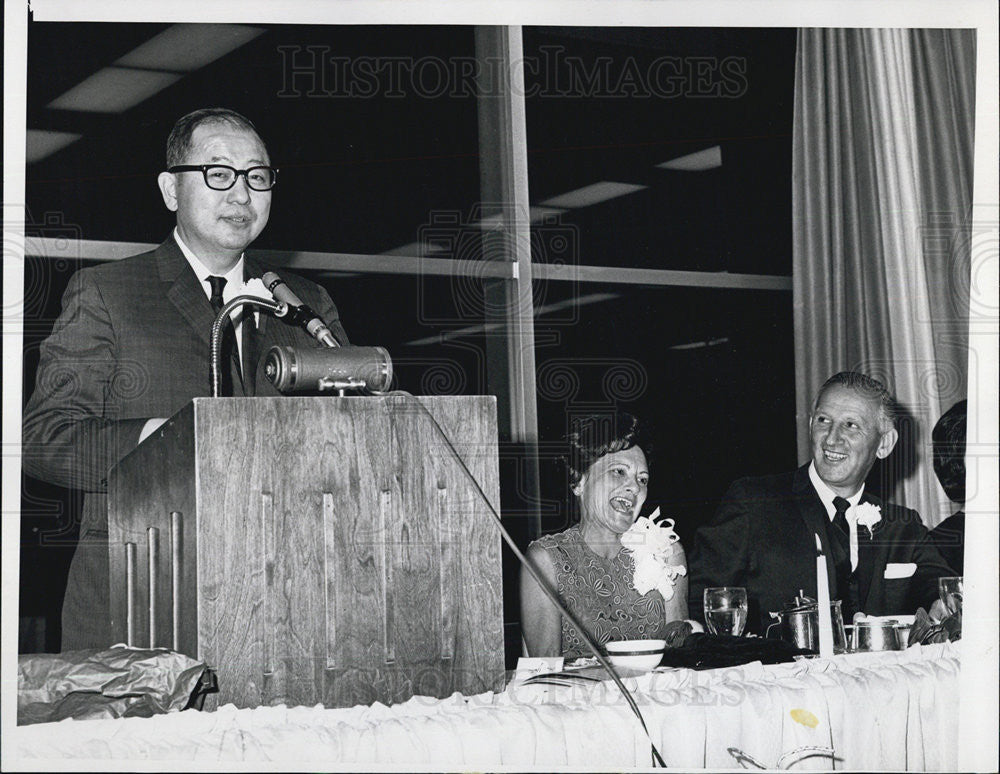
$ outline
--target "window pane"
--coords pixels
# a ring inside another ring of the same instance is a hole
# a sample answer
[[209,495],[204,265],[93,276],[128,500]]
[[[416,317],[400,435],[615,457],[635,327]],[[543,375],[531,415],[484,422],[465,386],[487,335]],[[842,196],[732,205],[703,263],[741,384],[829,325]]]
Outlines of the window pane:
[[[532,206],[560,209],[559,222],[579,232],[575,257],[581,264],[788,275],[791,270],[791,133],[795,29],[533,28],[524,31],[529,176]],[[548,263],[559,260],[542,249],[533,259]]]
[[481,279],[434,276],[360,274],[345,275],[314,272],[298,272],[325,286],[335,303],[352,344],[386,347],[392,357],[396,388],[418,395],[481,395],[489,392],[486,380],[486,340],[482,324],[483,289]]
[[[103,112],[81,96],[75,109],[49,107],[50,103],[105,67],[116,66],[117,81],[156,65],[142,60],[140,47],[176,30],[172,25],[37,23],[29,25],[27,110],[30,148],[63,137],[43,132],[79,135],[77,140],[27,166],[28,209],[39,222],[44,213],[59,213],[63,222],[78,225],[87,239],[159,242],[174,224],[157,188],[156,175],[165,168],[165,140],[175,120],[196,107],[225,106],[245,114],[258,128],[281,175],[274,191],[270,221],[255,247],[353,253],[380,253],[401,249],[412,255],[435,213],[456,213],[467,220],[479,198],[477,119],[473,59],[475,53],[473,27],[311,26],[289,25],[258,26],[226,25],[232,34],[261,31],[234,49],[181,74],[176,81],[121,112]],[[197,37],[201,51],[212,42],[213,25],[185,25],[184,36]],[[184,62],[165,62],[165,69],[181,67]]]
[[791,293],[776,291],[748,291],[587,283],[543,282],[546,305],[536,306],[536,354],[539,431],[543,449],[542,470],[543,528],[548,531],[566,528],[569,496],[564,472],[555,458],[558,444],[574,416],[623,408],[653,427],[654,447],[647,512],[658,504],[663,515],[677,519],[677,531],[688,545],[694,529],[712,513],[727,484],[739,477],[791,469],[796,463]]

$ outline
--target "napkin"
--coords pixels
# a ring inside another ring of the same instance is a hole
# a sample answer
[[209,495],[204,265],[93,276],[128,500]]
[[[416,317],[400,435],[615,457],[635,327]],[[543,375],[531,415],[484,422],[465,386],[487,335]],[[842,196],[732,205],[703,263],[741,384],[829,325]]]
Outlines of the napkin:
[[694,633],[687,636],[680,646],[666,649],[661,664],[665,666],[689,668],[698,670],[719,668],[739,665],[759,661],[764,664],[791,662],[796,655],[814,655],[809,651],[800,649],[782,640],[753,637],[740,637],[702,633]]

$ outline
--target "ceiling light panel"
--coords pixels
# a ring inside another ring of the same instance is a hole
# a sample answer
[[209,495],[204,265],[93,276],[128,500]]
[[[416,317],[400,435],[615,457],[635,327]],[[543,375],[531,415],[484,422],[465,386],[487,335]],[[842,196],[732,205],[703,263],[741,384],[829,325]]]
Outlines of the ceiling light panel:
[[182,72],[189,72],[205,66],[247,43],[265,32],[262,28],[240,25],[214,24],[175,24],[116,61],[115,66]]
[[704,171],[722,166],[721,146],[713,146],[713,147],[667,161],[656,165],[659,168],[683,171]]
[[394,256],[403,256],[420,257],[431,253],[442,252],[447,248],[419,241],[409,243],[398,247],[383,251],[379,254]]
[[568,209],[586,207],[645,189],[648,186],[608,181],[602,181],[546,200],[540,203],[545,206]]
[[[405,346],[423,346],[443,343],[443,341],[460,338],[466,336],[484,334],[501,328],[502,323],[486,323],[438,333],[432,336],[406,342]],[[534,315],[537,317],[556,312],[568,307],[576,308],[590,304],[613,300],[620,298],[620,294],[610,293],[595,293],[581,296],[577,298],[542,306],[535,310]]]
[[121,113],[171,85],[183,76],[174,73],[114,67],[108,67],[99,71],[48,104],[48,108],[71,111],[106,113]]
[[27,164],[39,161],[49,156],[81,138],[81,134],[43,130],[28,129],[26,133],[26,151],[25,160]]

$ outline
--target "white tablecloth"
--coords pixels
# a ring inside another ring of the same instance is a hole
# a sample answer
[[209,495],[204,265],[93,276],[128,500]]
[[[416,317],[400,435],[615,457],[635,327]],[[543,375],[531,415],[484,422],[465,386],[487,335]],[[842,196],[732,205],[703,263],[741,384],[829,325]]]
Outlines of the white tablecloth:
[[[384,765],[480,768],[499,767],[649,768],[649,740],[611,681],[579,687],[519,686],[502,693],[434,699],[418,696],[401,705],[334,709],[282,706],[239,710],[229,705],[211,713],[190,711],[150,718],[58,722],[18,728],[14,742],[18,758],[28,765],[54,759],[134,759],[201,762],[273,761],[289,767],[355,768]],[[894,653],[849,655],[769,666],[756,663],[728,669],[706,671],[676,670],[651,673],[625,681],[633,690],[652,738],[669,766],[683,768],[737,768],[731,747],[772,768],[784,754],[803,747],[833,747],[837,761],[817,755],[794,764],[795,769],[957,770],[959,644],[944,643]]]

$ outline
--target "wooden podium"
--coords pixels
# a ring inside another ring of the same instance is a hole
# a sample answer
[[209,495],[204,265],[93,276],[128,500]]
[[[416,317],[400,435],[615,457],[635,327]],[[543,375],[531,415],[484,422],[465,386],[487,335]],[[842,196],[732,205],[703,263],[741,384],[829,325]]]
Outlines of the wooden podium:
[[504,660],[500,536],[484,503],[416,400],[436,418],[495,507],[499,508],[496,408],[494,397],[198,398],[184,408],[112,470],[109,480],[109,523],[112,630],[116,639],[140,647],[167,647],[204,661],[218,673],[219,693],[211,706],[232,703],[241,708],[277,704],[343,706],[404,701],[413,695],[447,696],[456,691],[471,694],[503,688]]

